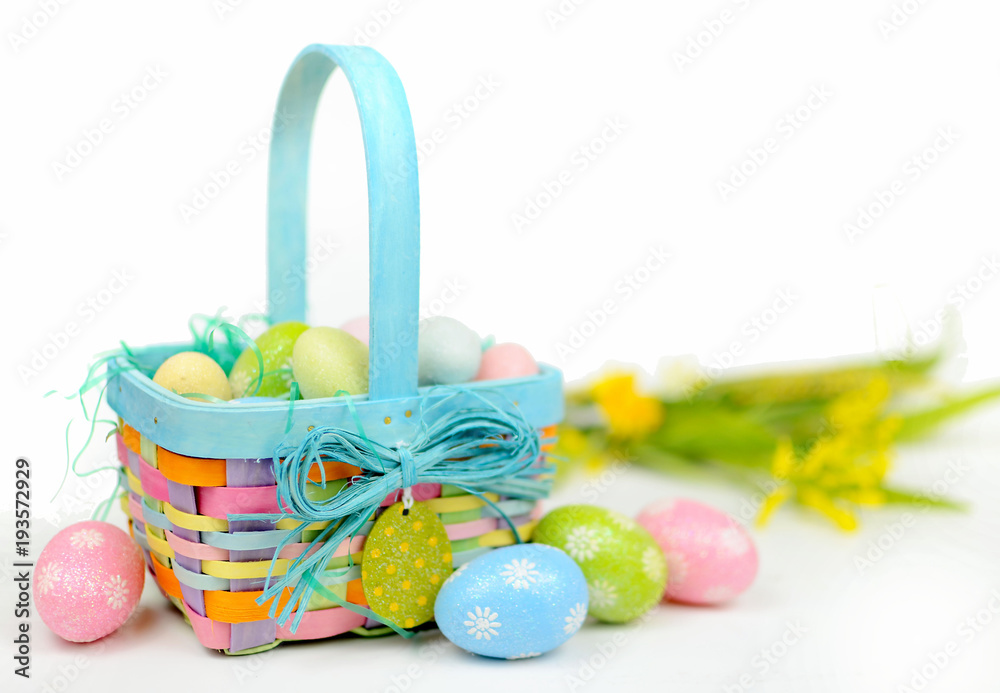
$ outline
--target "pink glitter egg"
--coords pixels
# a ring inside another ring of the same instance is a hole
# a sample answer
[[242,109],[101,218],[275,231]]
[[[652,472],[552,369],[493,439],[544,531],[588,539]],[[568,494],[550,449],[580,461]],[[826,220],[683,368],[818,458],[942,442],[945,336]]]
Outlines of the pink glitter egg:
[[537,363],[530,353],[522,346],[512,343],[502,343],[489,347],[483,354],[475,380],[496,380],[529,376],[538,374],[539,370]]
[[143,589],[145,564],[139,548],[126,533],[114,525],[97,521],[83,521],[60,530],[44,548],[37,561],[33,583],[33,594],[38,612],[44,623],[60,637],[73,642],[91,642],[112,633],[128,619],[140,598]]
[[684,499],[668,499],[650,504],[637,516],[637,521],[651,533],[663,550],[668,562],[668,582],[664,599],[690,604],[707,605],[722,603],[736,597],[752,584],[758,569],[758,555],[752,539],[746,529],[725,513],[696,501]]
[[350,320],[342,324],[340,328],[366,345],[369,345],[369,316],[365,315]]

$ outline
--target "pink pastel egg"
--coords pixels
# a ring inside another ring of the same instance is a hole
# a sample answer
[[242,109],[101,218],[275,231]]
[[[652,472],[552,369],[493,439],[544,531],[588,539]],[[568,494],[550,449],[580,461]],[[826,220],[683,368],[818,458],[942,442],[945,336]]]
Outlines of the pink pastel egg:
[[343,330],[360,341],[365,345],[369,345],[369,315],[364,315],[350,320],[342,324],[339,329]]
[[139,548],[129,535],[114,525],[97,521],[85,521],[76,523],[59,531],[44,548],[36,563],[32,589],[38,612],[44,623],[62,638],[75,642],[91,642],[112,633],[129,618],[141,595],[144,583],[144,562]]
[[538,374],[539,370],[537,363],[530,353],[522,346],[512,343],[503,343],[491,346],[483,353],[475,380],[494,380],[529,376]]
[[650,504],[637,516],[637,521],[651,533],[663,550],[668,562],[668,581],[665,598],[673,601],[692,604],[716,604],[730,600],[744,591],[752,584],[758,569],[758,555],[752,539],[747,530],[725,513],[696,501],[684,499],[669,499]]

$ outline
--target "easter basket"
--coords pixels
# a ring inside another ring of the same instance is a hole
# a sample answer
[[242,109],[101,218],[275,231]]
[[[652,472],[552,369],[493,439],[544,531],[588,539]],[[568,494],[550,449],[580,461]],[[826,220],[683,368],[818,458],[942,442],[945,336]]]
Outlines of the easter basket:
[[305,320],[307,294],[298,274],[305,268],[307,179],[312,126],[321,91],[335,68],[344,71],[360,115],[367,166],[370,256],[369,392],[365,395],[281,402],[211,403],[184,398],[153,383],[148,373],[174,354],[194,348],[191,343],[134,348],[109,363],[108,403],[118,416],[117,449],[129,490],[121,497],[132,533],[161,592],[183,613],[202,645],[231,654],[257,653],[284,641],[320,639],[345,634],[413,633],[428,617],[417,619],[397,619],[383,603],[372,604],[368,575],[370,532],[390,507],[404,517],[415,503],[445,529],[438,572],[421,578],[436,586],[455,568],[491,549],[530,539],[540,499],[547,495],[552,475],[545,457],[563,410],[561,372],[542,363],[537,375],[443,387],[417,387],[419,223],[416,147],[408,106],[398,75],[380,53],[365,47],[312,45],[295,58],[280,91],[269,162],[267,238],[269,322]]

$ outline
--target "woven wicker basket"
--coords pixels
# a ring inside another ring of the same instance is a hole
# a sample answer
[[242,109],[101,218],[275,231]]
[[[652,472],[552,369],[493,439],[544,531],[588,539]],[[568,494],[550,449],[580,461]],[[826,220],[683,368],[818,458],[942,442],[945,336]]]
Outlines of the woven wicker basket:
[[[261,651],[283,641],[325,638],[350,632],[366,636],[389,631],[381,624],[314,593],[296,629],[269,616],[270,603],[258,604],[269,574],[280,576],[290,560],[299,557],[326,522],[303,527],[293,517],[274,522],[228,518],[239,513],[280,513],[272,458],[280,445],[296,445],[316,427],[363,428],[371,440],[390,446],[413,437],[420,410],[447,397],[436,390],[417,387],[417,342],[419,234],[416,148],[406,98],[396,73],[380,54],[369,48],[314,45],[305,49],[294,61],[280,93],[270,155],[268,202],[268,292],[271,322],[306,319],[305,287],[296,278],[305,265],[307,172],[312,126],[319,97],[332,71],[339,66],[348,78],[360,114],[367,162],[370,221],[370,394],[352,398],[350,408],[343,397],[296,402],[291,409],[288,403],[213,404],[193,401],[165,391],[123,359],[109,378],[108,401],[119,417],[118,453],[128,480],[128,492],[122,499],[132,532],[162,593],[181,610],[204,646],[235,654]],[[448,531],[455,567],[491,549],[517,542],[511,524],[523,540],[530,539],[539,499],[470,492],[448,484],[418,483],[411,492],[438,515]],[[467,384],[468,398],[451,396],[447,407],[471,406],[477,393],[491,393],[509,402],[547,445],[562,414],[562,379],[558,370],[544,365],[535,377]],[[365,531],[338,546],[329,567],[337,576],[320,582],[347,604],[366,605],[360,578]],[[335,493],[363,471],[339,460],[324,460],[327,493]],[[155,366],[192,344],[169,344],[131,350],[130,359]],[[398,491],[381,502],[384,509],[399,498]],[[278,544],[293,532],[297,535],[278,552]],[[319,468],[309,478],[319,482]]]

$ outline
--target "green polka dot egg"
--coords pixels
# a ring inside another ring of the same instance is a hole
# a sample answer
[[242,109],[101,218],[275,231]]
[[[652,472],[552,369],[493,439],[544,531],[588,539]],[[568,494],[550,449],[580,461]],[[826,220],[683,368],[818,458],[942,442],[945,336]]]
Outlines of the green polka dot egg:
[[644,614],[658,604],[663,596],[667,581],[667,562],[656,540],[635,521],[617,512],[590,505],[573,505],[555,509],[544,517],[533,533],[533,541],[562,549],[579,565],[587,581],[590,599],[589,613],[599,620],[614,623],[628,622]]
[[409,629],[433,619],[435,600],[440,589],[452,572],[451,545],[445,528],[437,515],[424,504],[417,502],[410,509],[408,514],[403,514],[403,503],[397,503],[386,509],[373,526],[365,543],[362,561],[362,581],[365,597],[372,611],[385,620],[399,627]]

